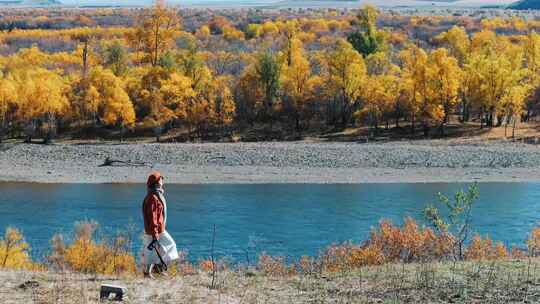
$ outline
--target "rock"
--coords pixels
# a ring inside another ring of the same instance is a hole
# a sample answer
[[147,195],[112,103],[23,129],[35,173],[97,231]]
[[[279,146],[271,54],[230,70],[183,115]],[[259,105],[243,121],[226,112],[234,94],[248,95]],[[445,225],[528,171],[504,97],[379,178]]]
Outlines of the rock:
[[107,284],[102,284],[100,290],[100,300],[107,300],[122,301],[127,290],[125,287],[115,285]]
[[29,281],[27,281],[19,285],[18,288],[23,289],[36,288],[40,286],[39,282],[31,280]]

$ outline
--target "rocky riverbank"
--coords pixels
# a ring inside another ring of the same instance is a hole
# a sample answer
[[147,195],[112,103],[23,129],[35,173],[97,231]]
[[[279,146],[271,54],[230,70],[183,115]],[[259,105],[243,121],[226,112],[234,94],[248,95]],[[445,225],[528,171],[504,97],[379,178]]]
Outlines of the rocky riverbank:
[[[37,182],[109,183],[114,182],[143,182],[150,171],[154,169],[160,170],[170,183],[357,183],[380,182],[407,182],[540,181],[540,148],[535,145],[499,141],[495,142],[477,141],[425,140],[427,141],[374,143],[297,142],[233,143],[172,144],[61,144],[49,145],[10,143],[0,145],[0,181]],[[105,165],[107,158],[110,162]]]

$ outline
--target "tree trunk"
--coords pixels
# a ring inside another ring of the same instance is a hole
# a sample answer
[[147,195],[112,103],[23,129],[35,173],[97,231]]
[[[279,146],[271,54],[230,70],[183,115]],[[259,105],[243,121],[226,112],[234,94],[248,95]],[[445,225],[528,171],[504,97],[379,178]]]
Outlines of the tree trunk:
[[423,132],[425,138],[426,136],[426,139],[429,135],[429,126],[427,122],[423,122]]
[[440,136],[443,137],[445,136],[445,124],[443,121],[440,125]]
[[411,127],[411,132],[414,137],[415,131],[415,114],[412,114]]
[[513,119],[513,123],[512,134],[512,139],[515,140],[515,133],[516,123],[516,119]]
[[83,54],[82,52],[83,66],[83,72],[82,70],[83,75],[83,79],[86,79],[87,74],[88,70],[88,39],[90,38],[86,38],[84,41]]
[[499,127],[502,125],[503,119],[504,116],[500,115],[496,115],[497,121],[496,126]]
[[466,122],[467,120],[467,104],[465,98],[462,98],[462,107],[461,112],[462,116],[461,118],[462,122]]
[[484,124],[483,126],[484,118],[483,110],[482,108],[479,114],[480,124],[480,129],[483,129]]
[[1,144],[3,139],[5,132],[6,134],[6,125],[5,120],[6,122],[5,116],[4,118],[0,120],[0,142]]

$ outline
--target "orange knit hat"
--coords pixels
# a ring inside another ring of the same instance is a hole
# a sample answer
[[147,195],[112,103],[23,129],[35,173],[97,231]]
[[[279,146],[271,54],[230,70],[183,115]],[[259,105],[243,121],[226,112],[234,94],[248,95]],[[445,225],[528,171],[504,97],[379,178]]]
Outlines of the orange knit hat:
[[147,182],[147,187],[154,187],[159,181],[161,177],[161,176],[160,172],[156,171],[153,171],[149,176]]

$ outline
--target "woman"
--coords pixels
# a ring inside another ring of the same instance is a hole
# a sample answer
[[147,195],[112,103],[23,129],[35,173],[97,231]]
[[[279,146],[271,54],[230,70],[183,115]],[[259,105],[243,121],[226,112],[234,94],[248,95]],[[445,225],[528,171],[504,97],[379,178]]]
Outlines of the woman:
[[167,221],[167,204],[164,195],[163,182],[163,178],[157,170],[149,176],[147,182],[148,191],[143,203],[143,208],[142,208],[145,232],[143,248],[144,254],[144,273],[145,277],[151,277],[151,273],[153,269],[160,273],[163,267],[154,247],[158,249],[164,263],[167,264],[179,258],[175,242],[165,229]]

